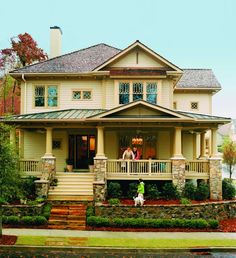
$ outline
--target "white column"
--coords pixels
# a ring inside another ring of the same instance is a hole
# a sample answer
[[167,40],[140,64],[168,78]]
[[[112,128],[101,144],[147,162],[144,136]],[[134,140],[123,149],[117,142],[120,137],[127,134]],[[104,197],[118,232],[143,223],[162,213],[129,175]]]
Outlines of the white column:
[[105,157],[104,148],[104,127],[100,126],[97,126],[97,150],[96,157]]
[[53,156],[52,153],[52,128],[50,127],[45,128],[46,130],[46,152],[44,156],[51,157],[49,156]]
[[205,151],[206,147],[205,142],[205,133],[206,133],[204,130],[202,133],[201,131],[200,138],[200,159],[204,159],[206,158]]
[[182,127],[175,127],[174,138],[174,142],[173,147],[174,145],[173,154],[173,158],[183,158],[182,151]]
[[218,152],[217,149],[217,128],[212,128],[211,131],[211,157],[217,157]]

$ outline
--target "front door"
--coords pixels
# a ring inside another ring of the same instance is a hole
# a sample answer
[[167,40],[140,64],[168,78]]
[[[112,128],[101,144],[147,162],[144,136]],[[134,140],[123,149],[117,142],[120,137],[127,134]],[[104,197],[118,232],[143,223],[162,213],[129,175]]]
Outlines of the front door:
[[69,159],[73,161],[73,168],[76,169],[88,169],[88,166],[93,164],[93,159],[95,155],[95,136],[93,135],[69,135]]

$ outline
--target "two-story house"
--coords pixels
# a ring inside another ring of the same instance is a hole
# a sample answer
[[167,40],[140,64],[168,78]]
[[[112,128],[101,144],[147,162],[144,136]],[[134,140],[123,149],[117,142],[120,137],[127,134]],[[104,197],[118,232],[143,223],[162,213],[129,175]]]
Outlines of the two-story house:
[[[54,177],[59,178],[58,186],[49,190],[49,199],[77,199],[82,196],[88,199],[102,200],[106,192],[107,180],[136,180],[141,177],[145,180],[171,180],[182,190],[186,180],[207,179],[210,185],[212,199],[221,199],[221,175],[220,160],[217,156],[216,131],[219,125],[230,122],[229,118],[212,116],[212,96],[222,88],[211,69],[183,69],[177,66],[140,42],[136,41],[125,49],[121,50],[105,44],[99,44],[64,55],[60,55],[61,39],[61,31],[59,27],[51,27],[51,37],[52,57],[48,60],[27,66],[11,72],[11,76],[21,82],[21,114],[4,120],[15,125],[20,132],[19,144],[22,170],[29,173],[39,174],[40,180],[36,183],[42,194],[47,194],[50,180]],[[131,160],[122,160],[122,154],[128,146],[136,146],[140,153],[141,159],[135,161]],[[73,167],[73,171],[69,172],[65,170],[67,160]],[[15,136],[13,131],[10,138],[14,143]],[[93,170],[89,171],[89,165],[94,165]],[[90,182],[86,176],[90,176]]]

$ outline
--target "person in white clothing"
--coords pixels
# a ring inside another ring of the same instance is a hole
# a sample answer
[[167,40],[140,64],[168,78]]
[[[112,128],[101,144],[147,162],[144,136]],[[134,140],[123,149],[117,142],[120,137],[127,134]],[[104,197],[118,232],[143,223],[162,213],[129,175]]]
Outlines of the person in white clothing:
[[134,160],[135,158],[134,154],[130,147],[127,147],[127,148],[124,152],[122,156],[122,159],[126,159],[125,160],[129,159]]

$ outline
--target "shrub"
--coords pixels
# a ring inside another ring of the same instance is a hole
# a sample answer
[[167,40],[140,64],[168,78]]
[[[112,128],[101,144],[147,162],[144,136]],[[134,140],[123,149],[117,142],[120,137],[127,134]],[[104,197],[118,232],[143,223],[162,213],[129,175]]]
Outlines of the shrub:
[[42,216],[43,216],[48,220],[50,216],[51,210],[51,205],[52,204],[48,203],[44,205],[42,211]]
[[7,219],[7,224],[14,225],[16,225],[20,223],[20,218],[17,216],[8,216]]
[[110,222],[108,218],[99,217],[93,216],[91,216],[87,218],[87,224],[93,226],[101,227],[106,226],[110,226]]
[[160,196],[160,192],[159,192],[156,184],[150,184],[150,183],[146,185],[146,189],[145,193],[146,191],[145,197],[148,199],[154,200],[158,198]]
[[37,177],[29,176],[31,177],[25,178],[22,179],[22,184],[21,186],[23,190],[24,194],[24,196],[28,199],[34,199],[36,195],[35,179],[36,181],[37,179]]
[[108,200],[108,203],[111,205],[116,206],[120,205],[120,200],[117,198],[112,198]]
[[47,219],[43,216],[35,216],[34,215],[33,220],[34,225],[43,225],[47,224]]
[[166,182],[168,183],[165,183],[163,187],[162,194],[163,198],[169,200],[178,199],[180,198],[180,194],[178,190],[177,191],[177,186],[173,185],[173,183]]
[[180,203],[186,205],[191,204],[191,201],[189,199],[185,198],[181,198],[180,201]]
[[213,229],[217,229],[219,226],[219,222],[216,220],[214,219],[212,219],[208,221],[209,227]]
[[108,190],[107,188],[108,193],[108,197],[111,198],[120,198],[122,194],[121,186],[120,183],[116,182],[110,182],[108,185]]
[[21,222],[26,225],[34,225],[34,217],[32,216],[24,216],[21,218]]
[[2,197],[0,197],[0,205],[8,204],[7,203],[7,201]]
[[195,194],[195,199],[198,200],[205,200],[209,198],[210,193],[208,184],[207,184],[203,182],[201,182],[197,188]]
[[96,215],[95,214],[94,207],[92,206],[88,206],[86,211],[86,215],[87,219],[88,217]]
[[191,200],[194,200],[195,199],[196,187],[192,182],[186,182],[185,186],[183,190],[183,196]]
[[127,196],[129,196],[127,197],[131,199],[136,196],[137,196],[137,192],[138,184],[137,182],[133,182],[129,184]]
[[212,227],[210,228],[217,228],[219,224],[218,221],[214,220],[209,220],[209,222],[204,219],[155,219],[133,218],[115,218],[111,219],[107,218],[91,216],[91,217],[87,218],[87,224],[91,226],[102,227],[107,226],[111,227],[136,228],[192,228],[199,229]]
[[222,193],[223,199],[230,200],[235,198],[236,193],[236,189],[231,179],[225,179],[227,178],[223,179],[222,184]]

